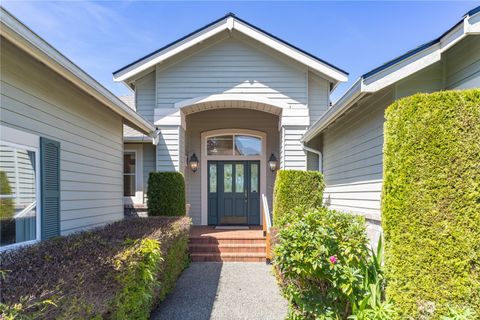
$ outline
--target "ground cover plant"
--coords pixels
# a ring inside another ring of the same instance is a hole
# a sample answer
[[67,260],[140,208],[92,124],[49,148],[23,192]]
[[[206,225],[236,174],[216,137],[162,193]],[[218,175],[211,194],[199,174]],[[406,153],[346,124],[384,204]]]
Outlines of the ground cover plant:
[[185,216],[186,212],[186,206],[185,183],[183,175],[178,172],[151,172],[149,175],[147,196],[148,216]]
[[386,291],[388,297],[394,302],[397,319],[478,319],[480,305],[480,89],[461,91],[447,91],[430,94],[419,94],[399,100],[389,107],[386,112],[384,159],[384,180],[382,202],[382,221],[385,238],[385,265],[388,284]]
[[187,248],[190,219],[182,218],[150,217],[120,221],[101,228],[64,237],[59,237],[13,251],[2,252],[0,258],[0,298],[0,314],[6,319],[148,319],[151,310],[173,287],[176,279],[186,266],[188,259]]

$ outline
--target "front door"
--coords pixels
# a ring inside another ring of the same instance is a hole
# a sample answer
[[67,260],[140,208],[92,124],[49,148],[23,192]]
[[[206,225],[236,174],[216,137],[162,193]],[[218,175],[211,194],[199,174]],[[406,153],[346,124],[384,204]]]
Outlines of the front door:
[[208,161],[208,224],[213,225],[258,225],[260,222],[260,199],[259,190],[260,182],[259,161]]

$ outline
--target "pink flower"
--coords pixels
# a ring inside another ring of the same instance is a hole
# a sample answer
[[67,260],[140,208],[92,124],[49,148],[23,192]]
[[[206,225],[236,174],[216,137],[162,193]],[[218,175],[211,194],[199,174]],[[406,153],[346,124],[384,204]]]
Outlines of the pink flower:
[[335,256],[330,256],[329,259],[330,263],[334,264],[337,263],[337,257]]

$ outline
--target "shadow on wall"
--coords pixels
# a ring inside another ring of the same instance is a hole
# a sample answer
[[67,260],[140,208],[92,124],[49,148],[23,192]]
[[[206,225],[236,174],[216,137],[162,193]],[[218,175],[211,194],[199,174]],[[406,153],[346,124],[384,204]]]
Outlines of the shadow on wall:
[[188,272],[184,272],[178,280],[174,291],[161,303],[156,311],[152,315],[151,320],[173,319],[184,320],[209,320],[211,316],[218,289],[220,275],[222,270],[223,263],[195,263],[190,266]]
[[[178,144],[178,140],[169,141],[164,138],[170,136],[167,131],[170,129],[162,129],[159,135],[159,141],[156,147],[157,153],[156,155],[157,167],[159,169],[154,171],[176,171],[176,169],[172,155],[169,151],[168,146],[174,144]],[[182,155],[176,155],[177,157]],[[171,130],[176,130],[175,128]]]

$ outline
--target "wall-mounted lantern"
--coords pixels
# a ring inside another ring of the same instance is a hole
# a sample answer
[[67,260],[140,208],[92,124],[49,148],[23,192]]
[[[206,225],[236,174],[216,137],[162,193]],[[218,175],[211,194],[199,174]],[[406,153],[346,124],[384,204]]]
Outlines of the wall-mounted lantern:
[[197,157],[195,153],[190,157],[189,162],[189,164],[192,171],[195,173],[198,169],[199,162]]
[[268,161],[269,166],[271,171],[274,172],[277,168],[277,159],[274,155],[273,153],[272,153]]

